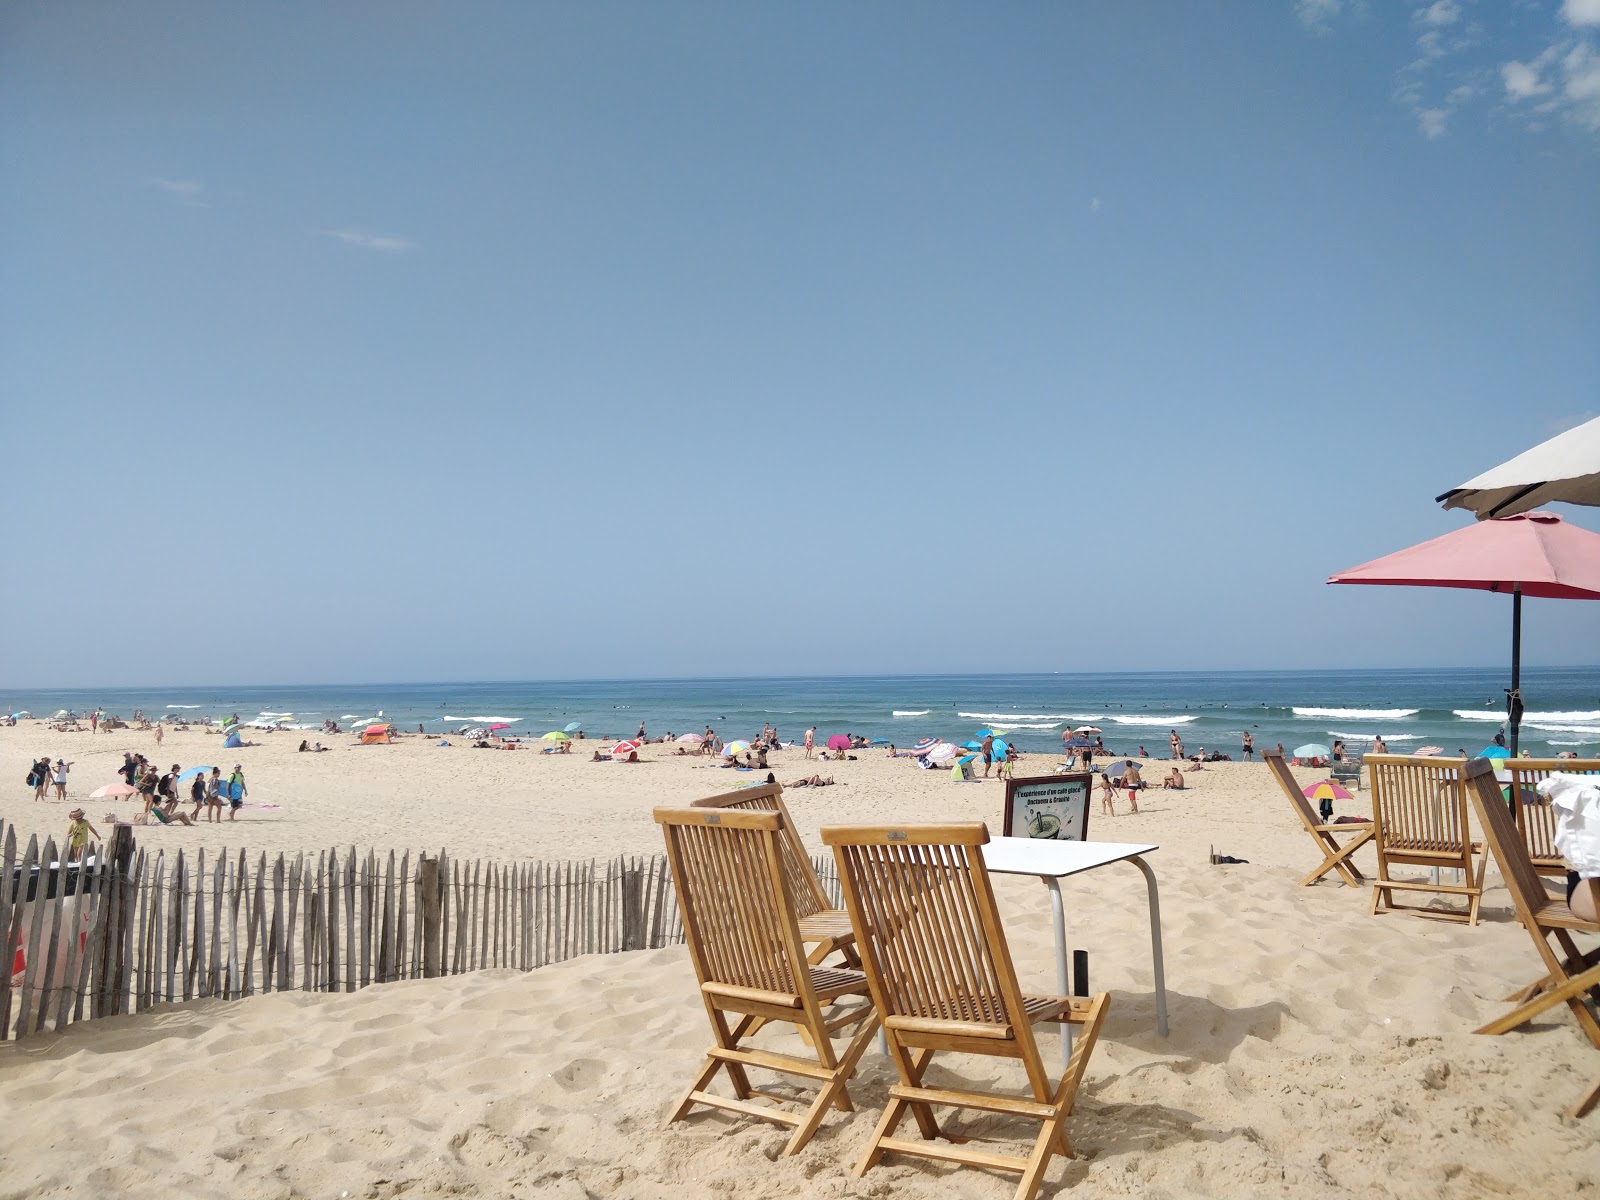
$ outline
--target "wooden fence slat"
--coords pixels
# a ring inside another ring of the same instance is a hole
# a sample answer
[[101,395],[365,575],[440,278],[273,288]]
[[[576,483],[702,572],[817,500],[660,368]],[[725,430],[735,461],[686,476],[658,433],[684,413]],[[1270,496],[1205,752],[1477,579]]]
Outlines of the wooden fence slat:
[[[8,828],[3,849],[4,882],[0,886],[0,949],[4,950],[0,958],[0,1029],[0,1041],[10,1038],[13,997],[11,969],[22,933],[21,929],[23,900],[26,895],[30,858],[35,852],[36,838],[31,839],[19,862],[16,853],[15,830]],[[12,884],[14,876],[17,881],[14,891]]]

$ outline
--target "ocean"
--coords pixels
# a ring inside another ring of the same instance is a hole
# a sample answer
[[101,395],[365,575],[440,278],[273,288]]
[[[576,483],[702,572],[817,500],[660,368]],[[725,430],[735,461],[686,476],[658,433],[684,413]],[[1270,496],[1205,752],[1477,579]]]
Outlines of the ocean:
[[[330,716],[343,724],[380,715],[405,730],[451,733],[466,726],[508,723],[512,734],[536,736],[578,722],[590,738],[630,738],[643,721],[650,737],[712,728],[725,739],[748,738],[771,722],[784,740],[796,740],[813,724],[820,737],[850,732],[906,746],[926,736],[965,742],[980,728],[1002,729],[1023,752],[1058,749],[1063,731],[1088,723],[1100,727],[1106,747],[1121,753],[1165,754],[1170,730],[1178,730],[1189,754],[1203,748],[1238,757],[1242,732],[1250,729],[1258,747],[1327,743],[1338,737],[1359,751],[1380,733],[1395,752],[1428,744],[1475,754],[1503,727],[1507,671],[1490,669],[1394,670],[1353,671],[962,675],[190,687],[14,691],[0,694],[5,711],[47,716],[60,709],[85,713],[96,707],[118,714],[213,719],[237,713],[245,722],[281,719],[292,727],[315,729]],[[1538,756],[1574,749],[1584,756],[1600,755],[1600,669],[1528,668],[1522,678],[1525,707],[1521,745]]]

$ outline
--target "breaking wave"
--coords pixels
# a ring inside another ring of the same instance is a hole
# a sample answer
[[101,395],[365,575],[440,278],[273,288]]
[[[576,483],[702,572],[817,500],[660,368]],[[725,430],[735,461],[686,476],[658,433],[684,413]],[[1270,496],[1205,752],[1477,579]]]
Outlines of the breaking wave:
[[929,715],[932,710],[893,710],[892,716],[897,717],[917,717]]
[[[1546,712],[1526,711],[1523,715],[1523,722],[1525,726],[1533,722],[1540,721],[1567,723],[1600,723],[1600,710],[1593,711],[1566,711]],[[1508,720],[1505,712],[1500,710],[1453,710],[1455,716],[1460,719],[1490,721],[1504,723]]]
[[1183,725],[1198,719],[1198,715],[1183,715],[1179,716],[1112,716],[1108,719],[1121,725],[1155,726],[1167,725],[1168,726]]
[[1293,714],[1298,717],[1350,720],[1364,719],[1381,720],[1398,720],[1417,715],[1419,710],[1414,708],[1396,709],[1379,709],[1300,707],[1292,707]]
[[168,709],[196,709],[202,707],[201,705],[193,704],[169,704],[165,706]]
[[513,723],[521,721],[521,717],[507,716],[455,716],[447,715],[439,719],[443,721],[452,722],[456,721],[485,723],[492,722],[500,722]]
[[[1328,735],[1337,739],[1352,741],[1372,741],[1376,734],[1369,732],[1354,733],[1329,730]],[[1397,734],[1395,735],[1384,735],[1385,742],[1397,742],[1423,740],[1423,734]]]
[[1001,722],[1034,721],[1092,721],[1104,719],[1104,714],[1040,714],[1006,713],[958,712],[958,717],[987,721]]

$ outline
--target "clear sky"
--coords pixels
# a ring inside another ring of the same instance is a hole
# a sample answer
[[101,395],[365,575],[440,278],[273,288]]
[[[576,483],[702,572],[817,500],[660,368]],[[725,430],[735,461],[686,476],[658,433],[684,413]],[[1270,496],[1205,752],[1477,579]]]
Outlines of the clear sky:
[[[1600,410],[1600,0],[1178,4],[646,3],[98,4],[13,2],[0,7],[0,416],[6,433],[0,683],[9,686],[958,671],[1493,665],[1506,661],[1510,604],[1489,594],[1324,586],[1327,574],[1468,523],[1431,497]],[[1529,662],[1600,662],[1600,604],[1533,600],[1526,608]],[[1600,510],[1559,508],[1568,519],[1600,529]]]

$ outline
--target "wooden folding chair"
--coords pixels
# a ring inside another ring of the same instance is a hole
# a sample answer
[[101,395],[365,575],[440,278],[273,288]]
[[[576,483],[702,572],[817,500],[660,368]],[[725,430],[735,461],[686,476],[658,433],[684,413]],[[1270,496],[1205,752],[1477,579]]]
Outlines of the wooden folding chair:
[[803,942],[815,945],[809,956],[811,964],[819,964],[834,950],[840,951],[845,965],[854,968],[860,965],[855,949],[855,936],[847,911],[834,908],[816,873],[782,798],[783,787],[775,783],[740,789],[692,801],[692,807],[778,812],[782,817],[781,855]]
[[[1518,918],[1534,940],[1546,968],[1546,975],[1507,999],[1523,1001],[1519,1007],[1476,1032],[1496,1034],[1513,1029],[1564,1000],[1593,1044],[1600,1049],[1600,1025],[1583,1001],[1583,992],[1592,991],[1600,999],[1600,972],[1578,948],[1569,931],[1600,933],[1600,924],[1574,915],[1566,901],[1549,895],[1496,783],[1490,762],[1474,759],[1467,767],[1470,794],[1486,838],[1516,908]],[[1552,937],[1560,944],[1561,956],[1549,945]]]
[[[901,827],[827,827],[822,840],[833,848],[867,977],[900,1080],[853,1174],[861,1177],[888,1151],[1021,1173],[1016,1200],[1033,1200],[1053,1155],[1071,1156],[1065,1127],[1110,1001],[1104,993],[1091,998],[1023,995],[1019,987],[980,847],[989,840],[986,826],[979,823]],[[942,1130],[933,1114],[934,1105],[1024,1116],[1043,1123],[1029,1155],[1025,1159],[962,1147],[966,1139]],[[924,1077],[935,1050],[1021,1059],[1032,1096],[926,1086]],[[1039,1021],[1067,1022],[1082,1027],[1062,1079],[1052,1091],[1033,1031]],[[924,1141],[893,1136],[909,1109]]]
[[[830,1017],[822,1011],[845,996],[867,996],[868,982],[861,972],[813,966],[806,959],[782,858],[783,819],[780,813],[657,808],[653,817],[662,828],[690,953],[715,1041],[700,1071],[664,1124],[671,1125],[699,1103],[795,1128],[782,1153],[794,1155],[810,1140],[830,1106],[853,1112],[846,1084],[879,1024],[871,1005],[864,1003]],[[754,1101],[756,1095],[786,1103],[795,1097],[752,1086],[746,1069],[754,1067],[818,1082],[817,1095],[802,1114]],[[814,1057],[743,1047],[738,1043],[768,1021],[792,1023],[806,1036]],[[859,1022],[860,1027],[840,1057],[830,1041],[834,1031]],[[731,1099],[705,1090],[719,1071],[725,1071],[735,1095]]]
[[[1487,860],[1481,844],[1471,841],[1464,771],[1467,760],[1388,755],[1366,755],[1373,801],[1378,873],[1374,881],[1371,914],[1393,909],[1432,919],[1477,923]],[[1431,893],[1466,898],[1467,911],[1434,909],[1395,903],[1394,891]],[[1394,879],[1390,870],[1395,865],[1422,866],[1437,872],[1451,868],[1465,872],[1463,884],[1446,884],[1441,879]]]
[[1581,774],[1600,773],[1600,760],[1544,759],[1504,759],[1502,765],[1511,775],[1510,802],[1516,823],[1535,869],[1541,875],[1565,878],[1567,867],[1553,843],[1556,824],[1554,809],[1539,800],[1536,789],[1538,783],[1554,772]]
[[[1275,750],[1267,750],[1263,757],[1305,828],[1317,843],[1324,856],[1320,865],[1300,881],[1300,886],[1308,886],[1317,882],[1330,871],[1336,871],[1341,879],[1350,886],[1359,888],[1365,878],[1351,859],[1354,852],[1374,837],[1375,825],[1361,823],[1323,824],[1294,779],[1281,753]],[[1340,844],[1339,835],[1353,835],[1348,842]]]

